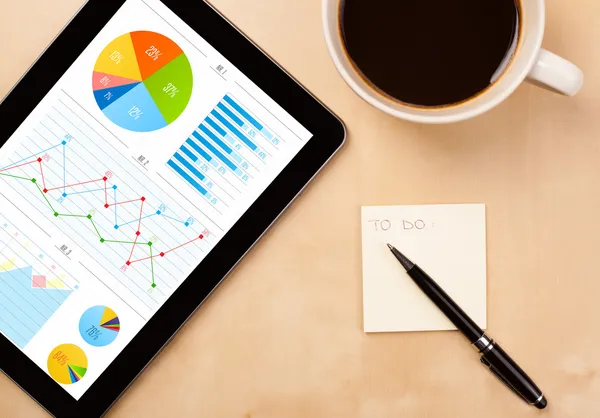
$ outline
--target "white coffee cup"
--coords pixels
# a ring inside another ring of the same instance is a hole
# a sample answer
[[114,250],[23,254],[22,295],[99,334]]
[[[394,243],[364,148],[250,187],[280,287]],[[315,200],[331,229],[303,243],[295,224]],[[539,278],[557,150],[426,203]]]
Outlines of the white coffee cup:
[[325,37],[330,54],[338,70],[345,80],[356,93],[373,106],[391,115],[414,122],[427,123],[450,123],[465,120],[481,114],[493,108],[512,94],[521,83],[525,81],[567,96],[574,96],[583,86],[583,72],[572,63],[546,50],[541,48],[545,24],[545,0],[521,0],[520,35],[513,58],[504,72],[485,92],[459,104],[433,108],[412,106],[389,98],[379,92],[368,83],[357,73],[346,52],[340,29],[340,13],[343,0],[323,0],[323,24]]

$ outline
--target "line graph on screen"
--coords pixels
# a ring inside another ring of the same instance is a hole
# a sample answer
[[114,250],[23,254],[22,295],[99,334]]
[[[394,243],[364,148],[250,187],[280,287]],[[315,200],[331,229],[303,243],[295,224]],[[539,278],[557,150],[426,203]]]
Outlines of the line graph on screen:
[[0,177],[15,197],[24,199],[36,215],[50,221],[84,250],[89,259],[95,261],[99,267],[105,269],[131,291],[141,303],[152,310],[157,307],[185,276],[184,271],[194,267],[213,245],[215,235],[209,225],[215,224],[202,213],[189,214],[170,194],[154,182],[127,157],[118,152],[111,144],[78,115],[73,104],[66,99],[59,101],[34,130],[24,138],[8,160],[0,162]]

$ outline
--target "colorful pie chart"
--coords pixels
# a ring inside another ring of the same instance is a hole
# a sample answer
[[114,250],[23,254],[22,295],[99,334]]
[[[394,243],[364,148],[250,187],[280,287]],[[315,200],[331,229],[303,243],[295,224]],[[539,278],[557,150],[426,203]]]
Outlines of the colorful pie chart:
[[137,31],[122,35],[111,42],[101,53],[94,67],[93,80],[93,93],[98,106],[107,118],[120,127],[135,132],[151,132],[165,127],[174,122],[185,110],[191,97],[193,86],[193,76],[190,62],[181,48],[169,38],[159,33],[147,31]]
[[48,371],[51,377],[59,383],[66,385],[74,384],[80,381],[86,374],[88,366],[88,360],[86,355],[80,347],[72,344],[63,344],[55,348],[49,355],[47,363]]
[[118,316],[112,309],[105,306],[94,306],[86,311],[82,316],[79,323],[79,331],[82,338],[89,344],[96,347],[103,347],[112,343],[117,337],[120,331],[120,321]]

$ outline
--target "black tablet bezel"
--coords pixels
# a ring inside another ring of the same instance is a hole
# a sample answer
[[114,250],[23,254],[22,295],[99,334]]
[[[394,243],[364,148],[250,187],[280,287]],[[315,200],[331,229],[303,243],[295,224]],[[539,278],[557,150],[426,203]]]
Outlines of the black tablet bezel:
[[[171,338],[236,264],[343,144],[345,139],[345,129],[340,120],[336,117],[207,3],[199,0],[161,0],[167,6],[311,132],[314,136],[308,143],[201,263],[202,276],[195,271],[181,286],[84,395],[79,401],[75,400],[7,339],[0,335],[0,369],[55,416],[101,416]],[[111,1],[89,0],[8,95],[0,105],[0,147],[9,138],[123,4],[125,0]]]

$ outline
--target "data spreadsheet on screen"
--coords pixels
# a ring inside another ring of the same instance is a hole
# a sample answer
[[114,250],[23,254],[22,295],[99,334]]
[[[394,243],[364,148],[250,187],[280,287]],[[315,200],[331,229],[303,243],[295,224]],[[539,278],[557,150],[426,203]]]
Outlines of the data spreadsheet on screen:
[[76,399],[80,398],[242,215],[309,141],[312,135],[159,0],[128,0],[0,150],[0,305],[0,332]]

